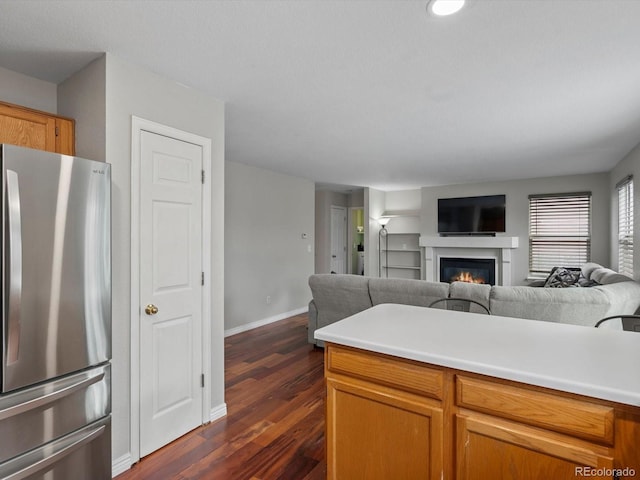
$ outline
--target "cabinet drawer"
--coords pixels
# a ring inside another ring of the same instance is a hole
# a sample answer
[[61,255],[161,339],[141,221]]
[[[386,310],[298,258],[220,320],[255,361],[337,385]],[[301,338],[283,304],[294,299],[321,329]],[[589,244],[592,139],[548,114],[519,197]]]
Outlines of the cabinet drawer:
[[576,399],[563,397],[521,387],[492,383],[471,377],[459,376],[456,379],[456,400],[458,406],[495,415],[501,417],[590,440],[595,440],[609,445],[613,445],[614,408]]
[[365,353],[340,347],[329,344],[327,352],[327,369],[332,372],[342,373],[374,381],[378,383],[429,396],[441,400],[443,396],[443,372],[409,360],[400,359],[396,357],[371,353]]

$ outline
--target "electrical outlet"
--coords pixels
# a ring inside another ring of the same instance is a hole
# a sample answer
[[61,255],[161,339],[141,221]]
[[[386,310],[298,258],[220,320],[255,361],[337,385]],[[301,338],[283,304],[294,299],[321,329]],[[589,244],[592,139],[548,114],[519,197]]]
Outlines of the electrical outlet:
[[266,304],[269,305],[271,304],[271,296],[267,296],[266,299]]

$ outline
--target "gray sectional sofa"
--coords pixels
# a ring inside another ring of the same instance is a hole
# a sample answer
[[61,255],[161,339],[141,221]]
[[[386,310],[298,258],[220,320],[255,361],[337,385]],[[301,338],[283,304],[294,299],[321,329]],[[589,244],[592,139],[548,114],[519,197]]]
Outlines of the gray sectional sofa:
[[588,326],[593,326],[599,319],[616,314],[633,314],[640,309],[640,283],[595,263],[587,263],[581,268],[583,279],[596,282],[596,286],[584,287],[550,288],[526,286],[494,286],[456,282],[451,284],[418,280],[390,279],[352,275],[318,274],[310,276],[309,283],[313,298],[309,304],[309,321],[308,338],[310,343],[322,345],[313,338],[315,330],[378,304],[395,303],[427,307],[434,300],[447,297],[468,298],[479,302],[488,307],[493,315],[497,315]]

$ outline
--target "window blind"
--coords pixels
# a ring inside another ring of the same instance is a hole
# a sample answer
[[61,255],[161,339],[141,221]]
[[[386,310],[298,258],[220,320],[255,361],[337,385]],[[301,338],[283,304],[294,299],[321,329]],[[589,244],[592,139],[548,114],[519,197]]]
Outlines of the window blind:
[[578,267],[590,260],[591,196],[591,192],[578,192],[574,193],[535,195],[529,196],[529,214],[530,224],[529,247],[529,268],[531,276],[537,276],[548,273],[554,266],[571,267]]
[[617,184],[618,202],[618,271],[623,274],[633,277],[633,211],[633,178],[629,176]]

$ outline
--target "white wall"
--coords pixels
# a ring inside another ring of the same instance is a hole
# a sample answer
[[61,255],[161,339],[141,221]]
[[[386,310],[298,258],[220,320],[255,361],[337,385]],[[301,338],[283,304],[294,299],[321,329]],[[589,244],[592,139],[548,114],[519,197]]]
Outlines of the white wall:
[[75,144],[77,156],[104,162],[106,158],[106,63],[105,57],[101,57],[84,68],[58,86],[58,94],[59,114],[76,119],[75,130]]
[[421,235],[437,235],[437,198],[502,194],[506,195],[506,236],[519,236],[519,248],[514,250],[512,258],[512,284],[517,285],[525,285],[528,272],[528,210],[529,206],[528,195],[533,194],[592,191],[592,233],[591,256],[592,261],[605,265],[609,265],[610,240],[609,236],[610,220],[610,194],[608,173],[555,177],[475,184],[454,185],[422,188]]
[[[103,158],[112,165],[112,245],[113,321],[112,329],[113,349],[112,404],[113,408],[112,439],[114,459],[122,459],[130,452],[130,343],[131,305],[130,264],[131,230],[130,226],[131,192],[130,180],[131,166],[131,115],[137,116],[212,139],[212,223],[217,226],[224,222],[224,105],[219,101],[107,54],[60,85],[60,109],[81,122],[88,121],[87,132],[99,126],[102,108],[97,116],[93,109],[104,91],[105,136]],[[212,408],[224,404],[223,317],[224,287],[224,230],[214,228],[212,235],[212,303],[211,307],[212,361]],[[91,156],[101,160],[100,147],[91,145],[92,140],[83,137],[77,141],[82,154],[96,150]],[[88,101],[74,99],[73,90]],[[104,71],[104,80],[95,82],[100,73]],[[82,132],[86,125],[78,125]]]
[[634,267],[634,280],[640,280],[640,145],[638,145],[622,160],[617,164],[615,168],[611,171],[609,183],[611,199],[610,251],[611,266],[615,271],[618,262],[617,239],[618,221],[617,214],[617,191],[615,186],[620,180],[632,174],[634,178],[634,255],[633,259]]
[[0,67],[0,101],[23,106],[51,113],[59,113],[57,110],[57,88],[56,84],[34,78]]
[[422,198],[420,189],[412,189],[414,190],[391,191],[385,193],[385,211],[417,211],[421,209],[422,205],[421,198]]
[[357,207],[364,208],[364,190],[363,188],[354,191],[348,195],[348,207]]
[[307,281],[314,269],[314,182],[234,162],[226,162],[225,177],[225,223],[214,222],[214,228],[225,229],[225,329],[227,334],[237,333],[250,327],[286,317],[295,312],[305,311],[311,296]]
[[[393,191],[385,192],[385,213],[396,214],[400,214],[401,216],[392,217],[385,228],[391,233],[416,233],[420,232],[420,212],[422,205],[422,193],[420,189],[412,189],[414,190]],[[416,216],[403,216],[408,212],[415,212]]]

